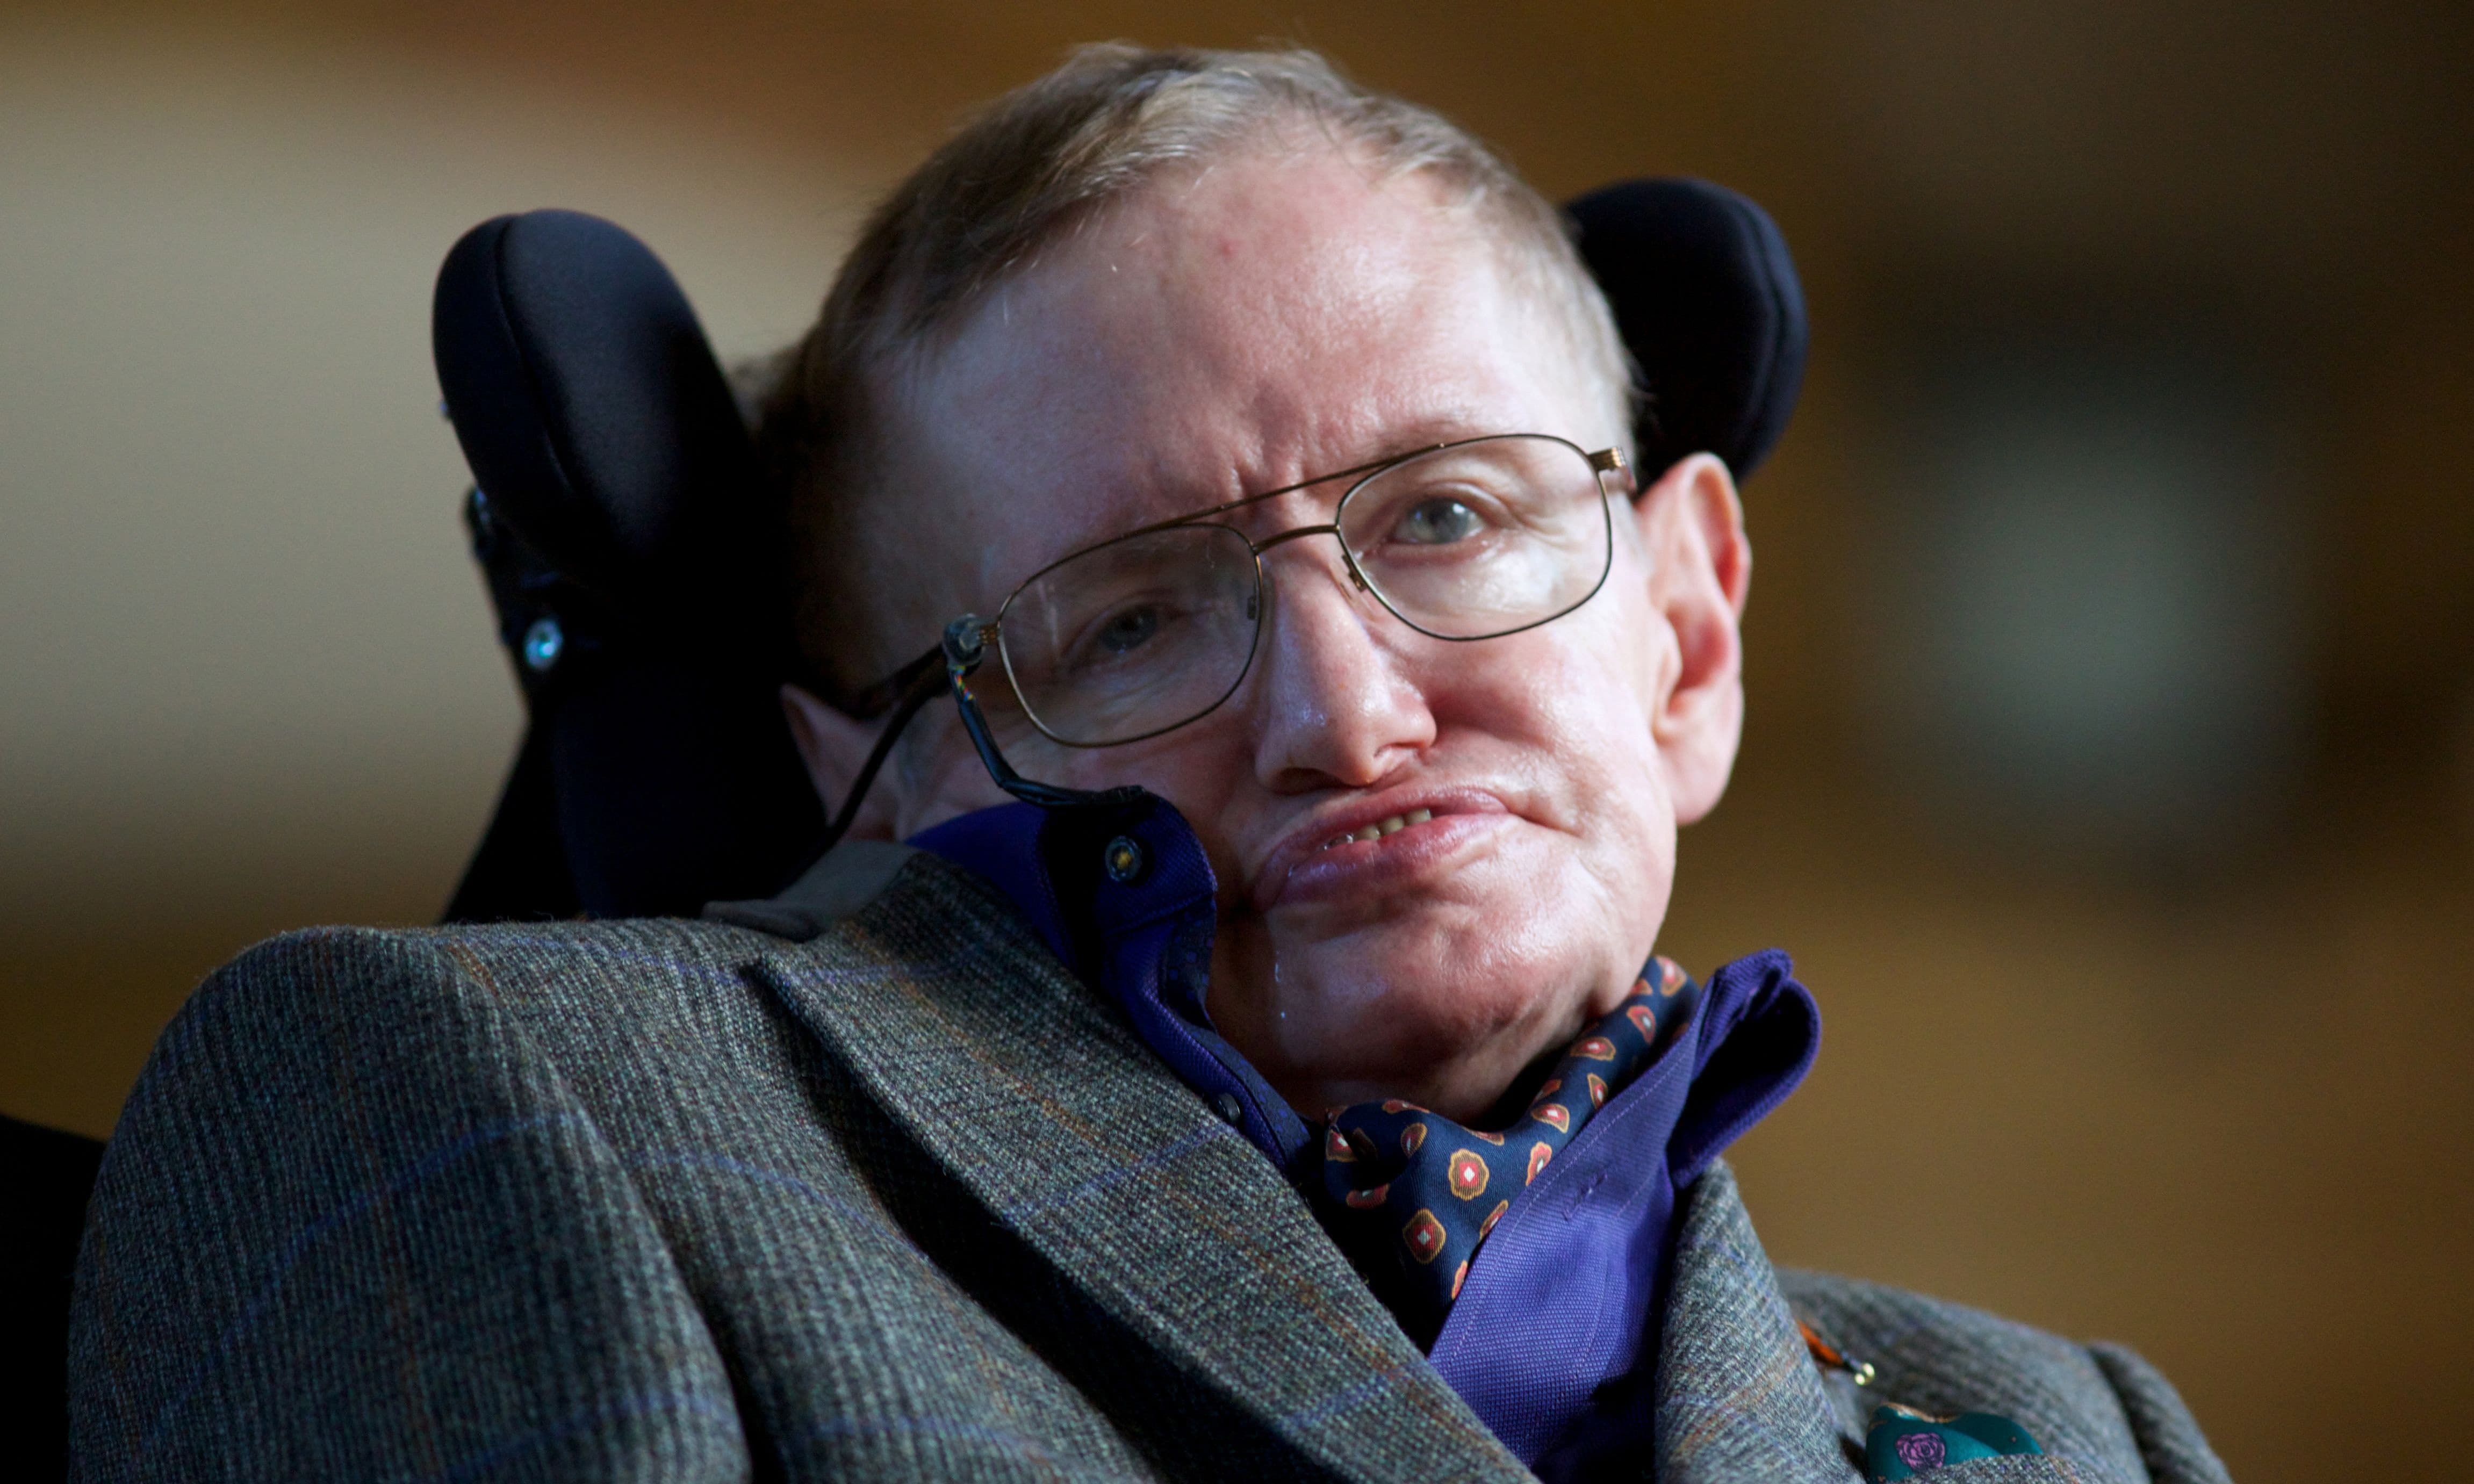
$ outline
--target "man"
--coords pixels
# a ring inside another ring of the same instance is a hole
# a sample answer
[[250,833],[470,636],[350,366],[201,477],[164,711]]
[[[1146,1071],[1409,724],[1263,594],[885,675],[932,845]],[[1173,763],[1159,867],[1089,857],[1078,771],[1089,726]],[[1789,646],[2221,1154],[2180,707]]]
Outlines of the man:
[[2076,1346],[1929,1300],[1769,1268],[1717,1153],[1792,1089],[1818,1044],[1812,1001],[1774,953],[1693,980],[1653,953],[1672,880],[1675,832],[1717,804],[1741,725],[1738,628],[1752,560],[1730,472],[1710,455],[1635,472],[1623,353],[1551,210],[1479,147],[1432,114],[1355,90],[1311,57],[1099,49],[1004,102],[936,155],[878,214],[767,406],[764,438],[788,502],[808,681],[785,698],[819,791],[848,808],[845,840],[778,900],[716,905],[703,920],[293,935],[226,968],[168,1031],[115,1138],[82,1263],[73,1421],[83,1476],[1241,1476],[1749,1479],[2222,1477],[2171,1387],[2127,1351]]

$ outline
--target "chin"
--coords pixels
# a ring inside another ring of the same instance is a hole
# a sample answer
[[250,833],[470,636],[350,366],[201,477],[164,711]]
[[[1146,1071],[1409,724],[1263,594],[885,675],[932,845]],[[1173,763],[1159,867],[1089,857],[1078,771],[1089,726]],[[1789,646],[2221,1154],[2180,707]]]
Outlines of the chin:
[[1273,938],[1279,978],[1272,989],[1285,1059],[1298,1066],[1317,1065],[1332,1079],[1379,1083],[1394,1091],[1422,1083],[1447,1066],[1471,1058],[1503,1061],[1514,1071],[1540,1046],[1566,1034],[1600,987],[1605,954],[1532,924],[1471,922],[1467,914],[1437,912],[1396,918],[1335,938],[1291,945]]

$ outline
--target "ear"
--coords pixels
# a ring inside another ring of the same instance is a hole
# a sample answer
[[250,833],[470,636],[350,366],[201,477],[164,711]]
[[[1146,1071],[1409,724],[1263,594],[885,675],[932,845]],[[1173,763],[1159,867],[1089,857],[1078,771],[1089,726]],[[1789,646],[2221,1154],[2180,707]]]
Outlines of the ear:
[[1740,620],[1749,591],[1752,554],[1734,480],[1722,459],[1701,452],[1678,461],[1635,503],[1634,514],[1649,564],[1652,605],[1673,635],[1675,650],[1654,697],[1653,730],[1679,825],[1693,823],[1714,808],[1726,787],[1739,744],[1743,712]]
[[[838,813],[875,742],[880,724],[854,718],[797,685],[784,684],[779,693],[788,724],[829,820]],[[889,839],[895,838],[895,817],[892,791],[881,779],[844,838]]]

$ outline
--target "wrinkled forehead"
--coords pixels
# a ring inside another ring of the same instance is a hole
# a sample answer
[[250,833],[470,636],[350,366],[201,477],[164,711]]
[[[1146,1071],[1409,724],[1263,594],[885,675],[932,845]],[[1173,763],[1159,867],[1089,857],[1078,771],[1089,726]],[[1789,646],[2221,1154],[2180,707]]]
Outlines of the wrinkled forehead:
[[1141,524],[1450,437],[1503,431],[1555,432],[1595,448],[1616,437],[1567,322],[1523,276],[1492,222],[1417,174],[1387,178],[1329,149],[1309,153],[1265,152],[1163,178],[1089,220],[976,308],[950,341],[917,359],[901,377],[892,457],[905,497],[886,505],[923,533],[922,564],[942,570],[937,602],[988,606],[1024,575],[1079,545]]

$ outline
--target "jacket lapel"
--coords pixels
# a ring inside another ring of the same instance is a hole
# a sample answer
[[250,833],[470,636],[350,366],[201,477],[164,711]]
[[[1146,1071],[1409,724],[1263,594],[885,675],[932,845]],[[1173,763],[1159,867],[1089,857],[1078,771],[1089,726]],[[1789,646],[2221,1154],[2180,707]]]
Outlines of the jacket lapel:
[[1657,1477],[1667,1484],[1841,1483],[1862,1477],[1840,1437],[1836,1416],[1745,1211],[1731,1170],[1720,1161],[1691,1186],[1675,1253],[1656,1389]]
[[1312,1459],[1344,1477],[1527,1477],[1526,1472],[1447,1387],[1361,1281],[1272,1165],[1169,1073],[1095,994],[1072,978],[993,893],[944,862],[918,855],[839,932],[771,954],[756,967],[798,1018],[837,1052],[872,1098],[999,1221],[1184,1375],[1200,1378]]

